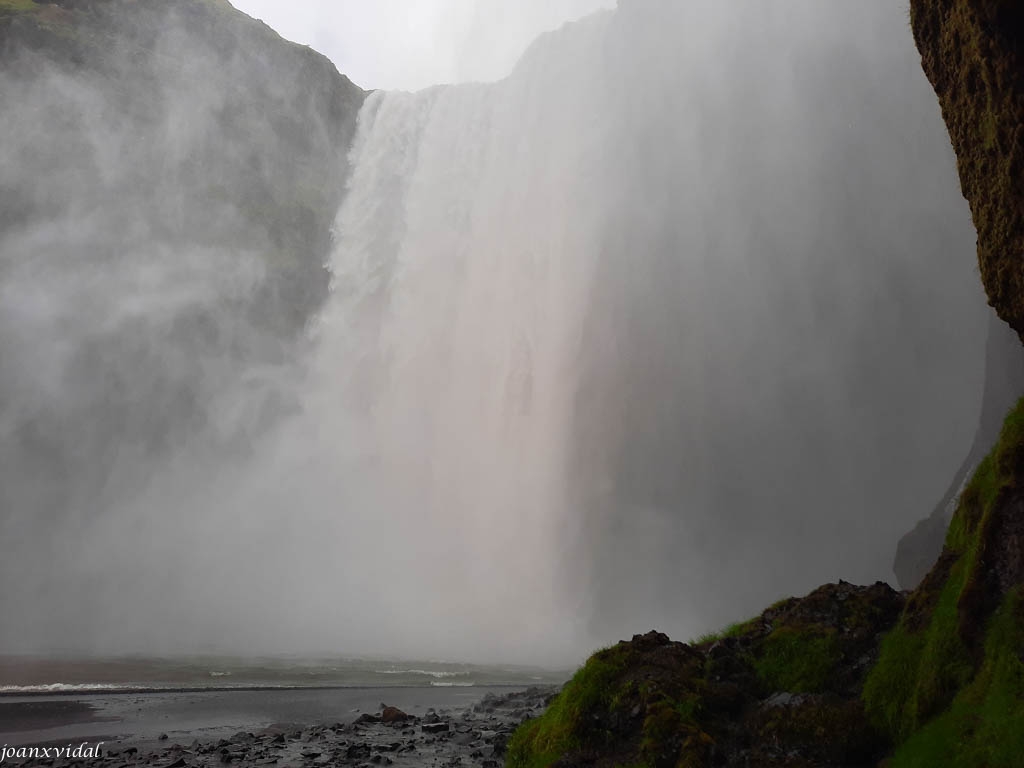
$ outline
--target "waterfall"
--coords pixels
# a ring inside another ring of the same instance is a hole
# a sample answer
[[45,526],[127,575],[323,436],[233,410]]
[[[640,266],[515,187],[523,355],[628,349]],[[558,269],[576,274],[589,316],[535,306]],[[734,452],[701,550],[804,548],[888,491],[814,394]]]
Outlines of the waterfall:
[[[233,455],[181,450],[83,529],[76,579],[47,628],[72,621],[99,646],[176,650],[206,645],[256,652],[284,649],[569,663],[596,645],[656,627],[683,639],[735,620],[775,599],[839,578],[862,581],[888,577],[891,545],[955,468],[976,416],[985,310],[971,262],[973,237],[942,122],[899,9],[873,3],[842,7],[806,0],[785,6],[622,0],[618,6],[542,36],[500,82],[437,86],[418,93],[374,92],[362,106],[329,266],[333,286],[297,366],[217,395],[234,424],[251,412],[288,413],[269,428],[246,435]],[[115,595],[95,617],[80,608],[94,594]],[[189,620],[161,623],[168,612],[184,606]]]
[[[349,464],[361,466],[349,510],[373,509],[373,519],[356,522],[361,541],[397,529],[418,583],[411,604],[430,607],[424,625],[452,627],[492,648],[583,647],[653,626],[692,633],[800,586],[809,577],[885,578],[889,552],[875,556],[877,525],[854,521],[889,492],[901,499],[927,470],[911,459],[913,481],[904,488],[895,469],[925,432],[944,389],[978,384],[941,383],[908,413],[894,414],[942,366],[943,350],[920,341],[945,321],[930,292],[951,296],[961,322],[978,296],[952,242],[967,241],[966,221],[939,222],[937,210],[963,210],[953,193],[928,210],[912,203],[933,173],[947,179],[952,167],[940,120],[922,131],[916,116],[934,113],[934,101],[921,77],[887,89],[874,85],[872,72],[915,73],[914,48],[878,44],[899,34],[898,14],[867,9],[839,13],[804,2],[795,16],[760,8],[741,18],[706,5],[644,1],[571,24],[536,41],[510,76],[496,83],[435,87],[419,93],[374,93],[364,106],[354,147],[348,196],[338,217],[332,299],[320,326],[307,413],[335,416],[323,430],[332,446],[343,434]],[[927,291],[912,286],[925,255],[939,252],[950,266]],[[743,576],[754,562],[774,586]],[[451,613],[430,596],[452,595],[459,608]]]
[[[609,14],[600,14],[581,24],[570,45],[545,45],[547,55],[533,55],[506,82],[433,88],[419,93],[374,93],[363,108],[352,153],[349,192],[337,220],[338,239],[331,263],[333,294],[318,331],[318,352],[311,377],[316,393],[309,414],[335,414],[326,438],[334,452],[342,434],[349,466],[359,466],[355,507],[373,510],[374,520],[361,520],[361,539],[395,534],[407,539],[404,566],[416,574],[417,605],[453,603],[440,625],[487,628],[490,648],[506,633],[510,649],[578,640],[579,620],[563,592],[566,538],[575,522],[570,516],[571,417],[580,382],[584,326],[605,199],[601,90],[593,79]],[[595,118],[589,132],[573,130],[579,114]]]

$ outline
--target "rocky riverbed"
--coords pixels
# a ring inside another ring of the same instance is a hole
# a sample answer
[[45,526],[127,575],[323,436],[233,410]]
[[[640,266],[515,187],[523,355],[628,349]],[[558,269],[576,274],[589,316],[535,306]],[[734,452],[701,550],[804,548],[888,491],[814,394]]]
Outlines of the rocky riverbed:
[[351,722],[311,725],[276,723],[259,730],[238,732],[230,738],[204,742],[196,740],[188,744],[174,743],[164,735],[157,742],[121,743],[104,746],[97,757],[76,759],[40,754],[29,758],[8,757],[5,762],[15,765],[41,765],[50,768],[85,768],[89,766],[183,768],[273,766],[303,768],[332,765],[409,768],[415,766],[499,768],[503,764],[507,741],[513,730],[525,719],[539,715],[558,689],[547,685],[507,694],[487,693],[482,700],[465,709],[429,709],[421,716],[412,715],[382,702],[377,712],[360,714]]

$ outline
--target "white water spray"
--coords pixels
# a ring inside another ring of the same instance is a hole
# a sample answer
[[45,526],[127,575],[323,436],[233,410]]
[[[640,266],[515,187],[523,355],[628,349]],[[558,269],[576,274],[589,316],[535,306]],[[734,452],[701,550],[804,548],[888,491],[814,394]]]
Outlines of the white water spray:
[[[940,117],[909,40],[899,49],[900,13],[864,4],[844,11],[809,0],[788,9],[633,0],[541,38],[505,81],[371,95],[363,107],[331,263],[333,291],[317,322],[302,366],[249,372],[242,386],[217,391],[229,433],[251,413],[292,411],[267,432],[243,432],[239,452],[181,451],[152,473],[131,472],[131,493],[114,494],[102,517],[80,525],[81,549],[44,599],[57,609],[36,619],[38,635],[55,636],[71,622],[94,648],[173,652],[186,649],[400,654],[404,656],[571,663],[595,645],[656,627],[683,639],[825,580],[884,578],[896,536],[961,457],[950,423],[970,436],[978,381],[948,376],[950,355],[969,362],[983,331],[983,308],[969,261],[970,233]],[[920,189],[948,191],[919,206]]]

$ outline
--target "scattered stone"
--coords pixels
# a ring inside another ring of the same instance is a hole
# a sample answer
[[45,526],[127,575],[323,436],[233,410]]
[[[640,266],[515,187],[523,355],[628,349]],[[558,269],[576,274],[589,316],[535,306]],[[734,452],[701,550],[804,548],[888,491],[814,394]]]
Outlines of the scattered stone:
[[384,706],[380,719],[384,723],[394,723],[405,722],[412,718],[411,716],[396,707],[388,706]]
[[552,689],[529,690],[498,695],[488,694],[480,703],[467,709],[428,709],[422,720],[394,706],[383,705],[379,714],[362,714],[352,726],[341,723],[308,725],[274,723],[257,732],[239,731],[230,738],[204,742],[194,740],[186,747],[176,743],[171,746],[167,733],[159,735],[160,747],[153,753],[140,753],[138,747],[121,745],[106,751],[102,759],[84,761],[42,760],[33,763],[51,768],[210,768],[219,764],[233,768],[271,768],[278,766],[317,768],[344,766],[348,768],[381,768],[394,765],[404,768],[499,768],[506,742],[524,711],[535,716]]
[[766,700],[765,704],[770,707],[780,707],[788,705],[794,698],[793,694],[786,692],[780,692],[773,695]]
[[365,759],[370,757],[371,749],[368,744],[354,744],[347,747],[345,754],[346,758],[351,760],[356,759]]

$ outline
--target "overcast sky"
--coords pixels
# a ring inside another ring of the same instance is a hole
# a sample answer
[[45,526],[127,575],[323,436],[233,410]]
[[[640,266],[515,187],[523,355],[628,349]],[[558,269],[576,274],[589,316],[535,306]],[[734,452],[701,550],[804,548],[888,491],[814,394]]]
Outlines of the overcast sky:
[[231,0],[238,9],[263,20],[287,39],[309,45],[331,58],[340,70],[361,87],[414,90],[438,83],[497,79],[507,74],[526,47],[538,34],[602,8],[614,7],[616,0],[372,0],[294,0],[285,4],[277,0]]

